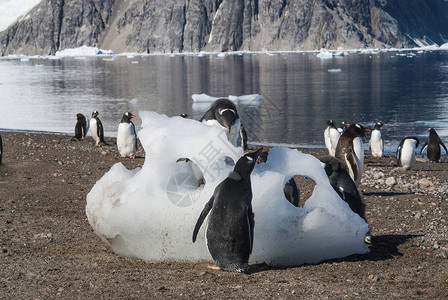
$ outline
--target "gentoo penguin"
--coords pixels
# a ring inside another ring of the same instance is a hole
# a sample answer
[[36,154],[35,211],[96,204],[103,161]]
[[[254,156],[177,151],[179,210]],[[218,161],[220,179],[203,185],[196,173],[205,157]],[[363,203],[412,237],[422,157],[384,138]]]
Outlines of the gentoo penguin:
[[433,128],[429,128],[428,130],[429,132],[429,136],[428,140],[424,143],[420,152],[420,154],[423,152],[426,147],[427,149],[427,158],[432,162],[437,162],[440,160],[441,154],[441,147],[445,148],[445,153],[448,153],[447,147],[444,144],[437,133]]
[[248,261],[252,250],[254,234],[254,215],[252,209],[252,193],[250,176],[258,157],[262,150],[260,150],[246,154],[239,159],[234,168],[233,172],[216,187],[213,195],[202,211],[198,219],[193,232],[193,244],[196,240],[198,232],[206,216],[210,212],[206,229],[206,241],[208,249],[217,266],[222,270],[237,272],[248,272]]
[[345,131],[350,124],[345,122],[341,122],[337,128],[337,129],[341,135],[344,131]]
[[[293,178],[291,178],[285,185],[283,191],[286,199],[292,204],[297,207],[299,206],[300,196],[300,192]],[[268,152],[266,151],[262,151],[258,157],[257,165],[259,163],[265,163],[267,162]]]
[[191,116],[189,114],[183,113],[179,115],[183,118],[188,118]]
[[396,154],[397,164],[404,169],[407,170],[411,169],[416,160],[415,151],[419,144],[419,141],[417,137],[405,137],[400,143],[397,149]]
[[[359,124],[352,124],[347,128],[341,136],[338,143],[336,150],[335,157],[339,159],[345,163],[348,167],[349,173],[354,182],[358,184],[360,183],[363,166],[363,161],[356,155],[355,150],[354,139],[364,136],[365,132],[370,132],[371,130]],[[359,152],[363,154],[363,151]]]
[[238,138],[241,137],[241,145],[243,149],[247,149],[247,136],[244,129],[244,132],[235,104],[231,101],[227,99],[217,99],[211,106],[199,121],[209,125],[217,126],[222,129],[223,129],[226,134],[228,139],[234,146],[238,146]]
[[125,112],[118,127],[117,136],[117,145],[119,153],[121,157],[127,157],[134,158],[137,150],[137,137],[134,124],[131,119],[136,117],[130,112]]
[[2,138],[0,134],[0,165],[2,165],[3,147]]
[[87,123],[86,119],[84,115],[80,113],[79,112],[76,116],[77,118],[77,122],[75,126],[75,134],[74,138],[79,140],[83,140],[85,138],[87,131]]
[[106,143],[104,139],[104,131],[103,126],[101,121],[98,117],[98,115],[100,115],[98,111],[94,111],[92,114],[92,118],[90,120],[90,128],[91,134],[96,143],[97,146],[101,143],[107,144]]
[[329,155],[334,156],[338,141],[340,137],[340,133],[337,128],[334,120],[326,120],[327,125],[328,125],[324,132],[324,136],[326,148],[328,149]]
[[381,122],[377,122],[374,127],[374,128],[371,133],[371,137],[369,141],[369,147],[373,156],[376,157],[382,157],[383,155],[384,146],[382,137],[380,129],[383,126],[388,124]]
[[[324,157],[319,157],[319,161],[320,160],[329,179],[331,185],[341,198],[343,200],[348,204],[352,211],[356,213],[367,222],[365,211],[365,204],[362,195],[359,191],[355,183],[349,175],[347,167],[345,163],[334,157],[326,156]],[[366,242],[370,243],[371,239],[369,234],[367,234],[365,240]]]

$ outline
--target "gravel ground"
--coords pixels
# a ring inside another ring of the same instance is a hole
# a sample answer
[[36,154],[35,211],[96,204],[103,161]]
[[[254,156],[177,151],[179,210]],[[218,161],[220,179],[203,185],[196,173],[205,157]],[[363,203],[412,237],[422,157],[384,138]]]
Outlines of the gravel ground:
[[[196,298],[291,299],[448,299],[448,164],[446,158],[441,163],[430,163],[420,157],[413,170],[403,171],[397,168],[393,155],[375,159],[367,153],[364,176],[360,188],[363,192],[366,203],[366,215],[371,228],[372,239],[371,252],[316,264],[280,269],[267,266],[251,266],[252,274],[238,274],[206,269],[207,263],[163,262],[148,262],[120,257],[112,252],[92,231],[85,214],[86,196],[96,182],[115,163],[121,161],[128,169],[143,165],[144,153],[140,152],[137,159],[121,159],[117,152],[114,139],[107,139],[109,146],[95,147],[92,138],[75,142],[65,135],[2,132],[5,155],[0,170],[0,299],[7,299],[137,299]],[[318,156],[326,155],[325,150],[300,150]],[[306,197],[308,184],[299,187]]]

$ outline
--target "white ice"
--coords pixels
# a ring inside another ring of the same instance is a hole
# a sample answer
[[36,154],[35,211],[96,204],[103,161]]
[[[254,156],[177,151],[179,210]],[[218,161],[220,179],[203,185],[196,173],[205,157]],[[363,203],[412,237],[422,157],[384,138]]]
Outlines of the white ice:
[[194,103],[202,103],[204,102],[209,103],[213,102],[218,99],[225,98],[230,100],[235,103],[243,102],[246,103],[256,103],[261,102],[262,97],[258,94],[252,94],[236,96],[232,95],[220,97],[211,96],[204,93],[202,94],[194,94],[192,95],[192,99]]
[[58,51],[55,53],[55,57],[59,58],[66,57],[83,57],[87,56],[106,55],[114,55],[114,52],[110,50],[105,50],[94,47],[85,46],[81,46],[81,47],[62,50],[63,51]]
[[[233,168],[233,164],[243,153],[242,149],[233,147],[227,140],[224,132],[216,127],[203,124],[194,120],[177,117],[169,117],[152,112],[140,112],[143,128],[138,134],[144,148],[146,157],[143,167],[128,171],[120,162],[113,166],[95,185],[87,196],[86,214],[95,232],[119,255],[155,261],[175,260],[186,261],[211,260],[204,239],[204,225],[200,231],[196,243],[192,243],[192,234],[197,218],[216,187]],[[346,203],[341,200],[333,190],[319,161],[312,156],[282,147],[275,147],[270,151],[267,163],[256,166],[252,175],[253,205],[255,216],[255,241],[250,263],[264,262],[274,265],[297,265],[305,263],[314,263],[324,260],[369,252],[363,240],[368,228],[366,222],[351,211]],[[316,183],[313,193],[302,208],[295,207],[286,200],[283,193],[284,184],[294,175],[302,175],[313,179]],[[179,158],[190,158],[201,170],[206,183],[198,188],[191,166],[184,160],[177,162]]]

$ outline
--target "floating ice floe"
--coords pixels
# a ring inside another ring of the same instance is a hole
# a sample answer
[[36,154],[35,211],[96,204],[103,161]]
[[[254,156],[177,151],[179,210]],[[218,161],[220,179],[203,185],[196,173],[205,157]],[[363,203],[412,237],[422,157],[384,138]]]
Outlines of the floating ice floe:
[[204,93],[202,94],[193,94],[192,96],[193,102],[198,103],[204,102],[206,103],[210,103],[216,101],[214,100],[225,98],[230,100],[236,103],[242,102],[247,103],[255,103],[260,102],[262,98],[261,95],[257,94],[252,94],[237,96],[231,95],[224,97],[218,97],[210,96]]
[[85,46],[81,46],[81,47],[63,50],[62,51],[58,51],[55,53],[55,57],[60,57],[58,58],[67,57],[84,57],[88,56],[107,55],[114,55],[114,52],[111,50],[105,50],[94,47]]
[[[95,185],[87,196],[86,212],[90,223],[96,233],[119,255],[154,261],[174,260],[179,261],[211,260],[204,237],[204,225],[199,233],[196,243],[192,243],[192,234],[197,219],[218,184],[233,170],[233,166],[243,153],[243,149],[233,147],[227,140],[225,133],[217,127],[209,126],[193,120],[179,117],[169,117],[151,112],[140,112],[143,128],[138,134],[146,153],[146,158],[142,168],[128,170],[120,163],[115,164]],[[368,230],[367,224],[342,201],[332,188],[319,161],[313,156],[283,147],[275,147],[270,151],[267,163],[256,166],[252,174],[253,208],[255,215],[254,245],[250,263],[265,262],[272,265],[292,266],[369,252],[364,242],[364,237]],[[294,175],[307,176],[315,181],[314,191],[303,207],[295,207],[285,199],[283,191],[284,185]],[[198,187],[198,167],[206,183]]]

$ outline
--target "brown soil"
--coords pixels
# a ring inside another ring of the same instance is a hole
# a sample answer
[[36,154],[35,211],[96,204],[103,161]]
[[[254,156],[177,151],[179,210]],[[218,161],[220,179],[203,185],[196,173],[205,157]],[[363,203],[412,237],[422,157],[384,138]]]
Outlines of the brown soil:
[[[400,183],[391,187],[373,178],[366,178],[361,186],[367,206],[366,213],[373,237],[370,253],[309,265],[281,269],[264,266],[251,266],[251,274],[239,274],[207,269],[207,263],[149,262],[120,257],[112,252],[94,233],[87,220],[85,212],[86,196],[96,182],[114,163],[121,161],[128,169],[143,165],[144,159],[120,159],[113,140],[109,139],[110,146],[95,147],[91,137],[84,141],[72,142],[69,136],[3,132],[4,163],[0,168],[0,299],[94,299],[210,298],[297,299],[355,299],[448,299],[448,233],[447,224],[448,202],[446,191],[448,175],[448,162],[428,163],[421,159],[416,163],[414,170],[403,172],[396,169],[393,156],[376,159],[366,154],[366,174],[384,173],[384,179],[393,175]],[[302,150],[317,155],[325,155],[324,150]],[[429,183],[417,184],[421,178],[427,178]],[[407,182],[407,188],[402,188],[402,182]]]

